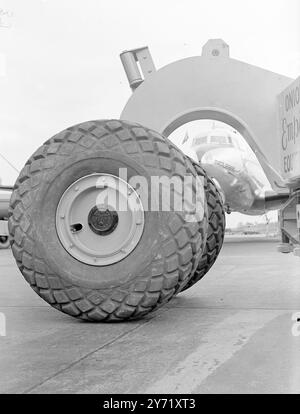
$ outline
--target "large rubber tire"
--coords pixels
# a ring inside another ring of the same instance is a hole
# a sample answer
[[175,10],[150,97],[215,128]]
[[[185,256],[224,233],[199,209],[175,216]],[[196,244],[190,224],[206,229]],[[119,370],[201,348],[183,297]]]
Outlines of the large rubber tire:
[[[194,274],[190,279],[182,290],[183,291],[190,288],[207,274],[217,259],[222,247],[224,239],[226,221],[222,197],[218,189],[212,180],[205,172],[205,179],[204,184],[208,210],[208,228],[205,249]],[[203,177],[204,169],[198,164],[192,161],[197,173]]]
[[0,249],[7,249],[10,245],[9,238],[6,236],[0,236]]
[[145,211],[145,227],[138,245],[129,255],[119,262],[106,266],[91,266],[77,260],[63,248],[56,231],[55,215],[59,201],[65,190],[78,179],[92,173],[106,173],[118,175],[119,167],[123,166],[128,169],[128,176],[138,174],[146,177],[149,183],[151,176],[197,175],[194,165],[170,141],[155,132],[132,123],[114,120],[86,122],[69,128],[57,134],[37,150],[28,161],[18,177],[10,203],[9,216],[9,226],[11,247],[19,268],[26,280],[36,292],[53,307],[72,316],[91,321],[108,321],[138,318],[157,308],[168,301],[186,284],[188,279],[194,274],[204,249],[207,227],[207,217],[205,211],[201,222],[191,222],[185,221],[183,212],[167,211],[161,212]]

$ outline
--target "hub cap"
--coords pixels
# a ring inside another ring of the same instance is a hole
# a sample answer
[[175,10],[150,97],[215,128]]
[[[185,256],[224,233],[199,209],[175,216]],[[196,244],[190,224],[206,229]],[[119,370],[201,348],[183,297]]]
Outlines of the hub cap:
[[100,207],[94,206],[91,210],[88,217],[88,223],[92,231],[97,234],[103,236],[109,234],[114,231],[118,223],[119,218],[118,217],[118,213],[114,210],[111,209],[107,206],[98,206]]
[[107,174],[92,174],[81,178],[68,187],[62,196],[57,207],[56,220],[56,227],[58,236],[63,246],[73,257],[86,264],[97,266],[103,266],[118,262],[130,254],[137,245],[142,235],[144,227],[144,210],[138,194],[128,183],[116,176]]

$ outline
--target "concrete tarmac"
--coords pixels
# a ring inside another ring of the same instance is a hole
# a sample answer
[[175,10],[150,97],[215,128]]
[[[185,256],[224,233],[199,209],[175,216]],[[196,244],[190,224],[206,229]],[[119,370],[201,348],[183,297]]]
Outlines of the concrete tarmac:
[[232,238],[225,243],[217,262],[206,277],[192,288],[178,296],[162,309],[139,321],[123,323],[98,324],[82,322],[61,313],[50,307],[31,290],[17,269],[10,250],[0,251],[0,322],[6,319],[6,333],[0,324],[0,393],[216,393],[300,393],[300,330],[295,319],[300,318],[300,259],[292,255],[283,255],[276,252],[276,243],[260,238]]

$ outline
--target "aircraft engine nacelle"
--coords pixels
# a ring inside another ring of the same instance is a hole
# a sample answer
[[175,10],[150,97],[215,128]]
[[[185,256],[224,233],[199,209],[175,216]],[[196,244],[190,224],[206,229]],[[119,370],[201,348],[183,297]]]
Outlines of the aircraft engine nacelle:
[[253,215],[264,214],[266,211],[279,209],[287,200],[289,195],[288,192],[282,194],[278,194],[267,188],[263,181],[264,177],[259,175],[259,167],[258,163],[250,159],[245,159],[243,152],[235,148],[216,148],[208,151],[203,154],[200,149],[196,151],[197,156],[203,167],[207,172],[218,184],[224,196],[226,208],[228,212],[236,211],[244,214]]

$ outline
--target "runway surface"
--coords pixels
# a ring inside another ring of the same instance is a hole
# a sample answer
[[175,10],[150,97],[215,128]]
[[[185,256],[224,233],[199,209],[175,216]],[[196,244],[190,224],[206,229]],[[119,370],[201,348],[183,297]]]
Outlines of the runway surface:
[[270,242],[264,239],[240,239],[227,240],[215,265],[206,277],[191,289],[179,295],[163,308],[140,321],[123,323],[98,324],[82,322],[61,313],[50,307],[31,290],[17,269],[10,250],[0,252],[0,318],[0,322],[6,319],[6,337],[3,324],[0,330],[0,393],[198,393],[300,393],[300,330],[295,319],[300,318],[300,258],[276,252],[276,242]]

